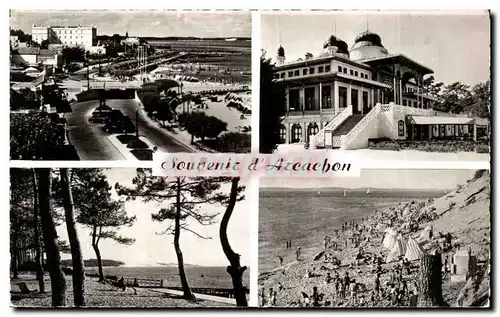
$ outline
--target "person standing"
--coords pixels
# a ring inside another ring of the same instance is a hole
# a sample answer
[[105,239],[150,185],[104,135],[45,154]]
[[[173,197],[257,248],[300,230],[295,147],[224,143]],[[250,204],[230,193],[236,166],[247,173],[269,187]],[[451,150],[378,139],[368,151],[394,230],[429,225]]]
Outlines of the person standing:
[[280,267],[283,266],[283,257],[279,255],[276,256],[279,258]]
[[296,254],[296,260],[299,261],[300,261],[301,253],[301,248],[299,247],[297,247]]

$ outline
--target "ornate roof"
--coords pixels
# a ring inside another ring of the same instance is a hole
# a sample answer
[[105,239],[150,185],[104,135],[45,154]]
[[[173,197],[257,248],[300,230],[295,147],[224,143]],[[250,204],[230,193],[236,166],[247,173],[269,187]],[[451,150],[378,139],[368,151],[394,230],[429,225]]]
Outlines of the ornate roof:
[[365,31],[360,34],[355,38],[355,42],[354,46],[358,47],[363,46],[373,46],[384,47],[381,42],[381,39],[379,35],[375,33],[373,33],[369,31]]
[[285,52],[283,47],[281,45],[278,49],[278,53],[277,51],[278,56],[283,57],[285,56]]
[[323,48],[327,48],[329,46],[335,46],[339,49],[337,51],[338,53],[349,54],[348,47],[347,43],[338,38],[337,38],[333,35],[331,35],[325,43],[324,42]]

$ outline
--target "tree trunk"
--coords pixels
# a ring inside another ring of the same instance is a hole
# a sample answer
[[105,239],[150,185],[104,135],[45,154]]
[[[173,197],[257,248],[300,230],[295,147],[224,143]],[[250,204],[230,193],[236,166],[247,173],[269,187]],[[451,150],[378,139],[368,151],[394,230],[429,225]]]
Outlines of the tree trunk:
[[98,265],[99,282],[100,282],[104,281],[104,277],[102,264],[102,260],[100,252],[98,245],[97,230],[97,225],[94,225],[92,236],[92,246],[95,252]]
[[66,306],[66,282],[65,277],[61,268],[61,260],[59,251],[57,245],[57,233],[55,225],[53,221],[51,203],[51,168],[42,168],[37,169],[39,184],[39,207],[42,230],[43,239],[47,255],[47,264],[51,280],[52,306]]
[[236,203],[237,198],[239,178],[233,178],[228,206],[224,214],[221,224],[219,232],[222,248],[231,265],[227,267],[227,271],[231,276],[233,283],[235,297],[237,306],[248,306],[246,294],[246,289],[243,285],[242,276],[247,267],[241,267],[240,262],[240,255],[233,251],[229,243],[227,235],[227,227]]
[[72,275],[74,298],[74,304],[76,307],[85,306],[84,289],[84,281],[85,277],[83,257],[82,254],[75,221],[73,200],[70,182],[69,169],[65,168],[60,169],[63,194],[63,202],[65,213],[66,224],[71,251],[72,261]]
[[36,253],[35,257],[36,277],[39,283],[39,293],[45,293],[44,275],[44,271],[43,266],[41,259],[40,233],[39,224],[38,196],[38,187],[35,169],[32,169],[34,201],[34,227],[35,249]]
[[183,255],[179,245],[181,227],[180,229],[181,207],[181,182],[180,178],[177,178],[176,208],[175,222],[174,237],[174,245],[178,261],[178,266],[179,274],[183,291],[183,298],[190,300],[194,300],[196,299],[194,295],[191,291],[187,280],[184,268]]
[[13,238],[13,244],[11,256],[11,269],[13,273],[13,277],[14,279],[18,279],[18,261],[19,263],[18,254],[18,249],[17,244],[18,236],[16,233],[15,236]]
[[418,307],[446,307],[448,306],[444,301],[442,293],[441,255],[438,253],[434,255],[430,254],[423,254],[420,263],[420,285]]

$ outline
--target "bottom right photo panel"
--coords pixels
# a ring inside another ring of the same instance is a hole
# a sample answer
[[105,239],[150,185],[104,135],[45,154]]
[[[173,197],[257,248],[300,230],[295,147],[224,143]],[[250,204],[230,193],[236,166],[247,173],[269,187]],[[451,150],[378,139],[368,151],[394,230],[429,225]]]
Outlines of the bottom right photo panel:
[[304,179],[261,178],[259,200],[259,306],[264,307],[284,307],[375,308],[404,307],[408,308],[457,307],[490,307],[490,265],[491,253],[490,172],[486,170],[392,170],[362,170],[360,177]]

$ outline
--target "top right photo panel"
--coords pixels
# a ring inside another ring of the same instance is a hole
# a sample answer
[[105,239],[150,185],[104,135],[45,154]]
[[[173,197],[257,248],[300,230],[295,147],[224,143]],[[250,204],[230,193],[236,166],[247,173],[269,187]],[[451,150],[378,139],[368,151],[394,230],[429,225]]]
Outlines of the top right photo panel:
[[489,161],[491,128],[490,48],[491,28],[490,11],[268,11],[261,14],[261,40],[260,129],[259,146],[262,153],[288,153],[310,151],[350,151],[364,159],[431,161]]

